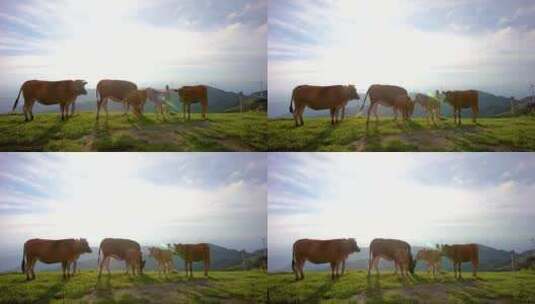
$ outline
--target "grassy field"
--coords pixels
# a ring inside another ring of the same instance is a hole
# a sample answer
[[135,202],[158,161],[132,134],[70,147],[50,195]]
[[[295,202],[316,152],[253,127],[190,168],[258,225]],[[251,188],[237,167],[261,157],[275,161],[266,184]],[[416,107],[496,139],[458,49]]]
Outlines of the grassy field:
[[434,280],[430,274],[424,273],[416,273],[412,278],[404,280],[390,272],[384,272],[378,277],[373,274],[369,280],[365,271],[352,271],[333,283],[328,272],[314,272],[310,271],[305,273],[305,280],[294,282],[294,275],[290,273],[284,273],[270,274],[268,281],[269,298],[271,303],[425,303],[535,303],[535,272],[482,272],[478,274],[478,278],[474,279],[470,273],[465,273],[463,280],[455,280],[452,273],[443,273]]
[[0,303],[221,303],[266,303],[267,275],[259,271],[211,271],[208,278],[205,278],[201,272],[194,272],[194,279],[186,279],[183,272],[170,274],[167,278],[160,276],[155,272],[150,272],[138,277],[132,277],[122,273],[113,273],[110,279],[104,274],[99,282],[95,271],[84,271],[68,280],[63,280],[59,272],[38,272],[35,280],[27,282],[23,274],[17,273],[0,274]]
[[267,120],[265,112],[231,113],[209,113],[207,121],[201,120],[200,114],[192,114],[192,121],[183,121],[180,115],[172,115],[165,121],[158,117],[153,113],[146,113],[142,119],[136,119],[131,114],[127,117],[118,112],[111,113],[108,122],[103,116],[98,123],[95,119],[95,113],[89,112],[82,112],[63,123],[57,113],[37,113],[33,121],[25,123],[23,115],[0,115],[0,151],[263,151],[267,150]]
[[535,151],[535,116],[523,116],[504,118],[480,118],[476,126],[470,119],[464,119],[462,127],[456,127],[451,118],[444,119],[437,126],[429,125],[424,118],[414,118],[408,123],[396,123],[391,117],[382,117],[377,125],[371,119],[369,132],[366,132],[365,118],[350,117],[333,128],[330,124],[329,118],[314,118],[306,117],[304,126],[295,128],[293,119],[270,119],[268,125],[269,151],[276,151]]

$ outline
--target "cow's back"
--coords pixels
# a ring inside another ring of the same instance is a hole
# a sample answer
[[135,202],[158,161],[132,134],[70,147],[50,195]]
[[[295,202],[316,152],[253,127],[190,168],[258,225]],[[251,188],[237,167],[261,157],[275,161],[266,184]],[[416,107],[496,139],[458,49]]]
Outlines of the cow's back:
[[113,80],[105,79],[107,80],[102,80],[98,82],[96,89],[99,95],[103,98],[111,97],[117,99],[122,100],[126,99],[130,92],[137,90],[137,85],[133,82],[122,80]]
[[24,83],[22,87],[24,94],[25,99],[34,99],[38,101],[43,104],[55,104],[61,101],[72,99],[73,96],[76,96],[74,81],[70,80],[54,81],[28,80]]
[[189,262],[200,261],[204,260],[209,259],[210,255],[210,252],[209,245],[205,243],[201,243],[199,244],[186,244],[184,248],[184,260],[185,260]]
[[107,238],[102,240],[100,245],[100,249],[104,257],[109,256],[113,256],[122,259],[126,259],[128,255],[128,251],[133,250],[141,252],[141,246],[137,242],[127,239]]
[[396,259],[400,252],[400,250],[409,253],[410,249],[410,245],[404,241],[392,239],[374,239],[370,245],[370,253],[373,257],[378,256],[392,260]]
[[368,93],[372,101],[379,100],[386,102],[395,102],[401,96],[408,96],[408,92],[403,88],[398,86],[390,85],[372,84],[368,90]]
[[178,91],[179,96],[182,101],[185,102],[198,102],[202,100],[207,100],[207,90],[206,86],[202,85],[197,85],[199,86],[187,86],[181,87]]
[[39,258],[38,259],[45,263],[55,263],[67,260],[71,258],[76,255],[75,240],[73,239],[50,240],[46,239],[32,239],[25,242],[24,247],[24,251],[26,256]]
[[458,245],[451,245],[453,250],[452,259],[456,262],[466,262],[473,261],[479,263],[479,246],[476,244],[462,244]]
[[308,260],[313,263],[321,263],[334,262],[344,258],[342,239],[328,240],[322,240],[302,239],[294,242],[294,254],[298,260],[304,259]]
[[473,106],[477,108],[478,106],[478,99],[479,95],[478,91],[474,90],[467,90],[465,91],[454,91],[450,92],[450,96],[447,96],[446,101],[451,104],[455,107],[466,108],[472,107]]
[[296,105],[305,105],[315,110],[327,109],[339,106],[347,102],[348,99],[345,87],[341,85],[323,86],[302,85],[295,88],[292,95],[294,101]]

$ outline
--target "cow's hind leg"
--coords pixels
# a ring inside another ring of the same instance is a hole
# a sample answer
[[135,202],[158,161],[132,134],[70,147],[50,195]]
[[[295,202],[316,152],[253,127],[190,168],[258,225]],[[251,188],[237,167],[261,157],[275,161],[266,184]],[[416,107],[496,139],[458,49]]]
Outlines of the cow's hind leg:
[[370,103],[370,105],[368,109],[366,123],[366,128],[368,131],[369,123],[370,115],[372,112],[372,110],[375,104],[372,100]]
[[300,107],[298,111],[299,115],[299,117],[300,125],[303,126],[304,124],[303,116],[305,108],[304,104],[303,106]]
[[33,258],[29,264],[29,270],[31,273],[31,278],[33,281],[36,277],[35,273],[35,269],[34,268],[37,261],[37,260],[35,257],[34,260]]
[[335,124],[335,118],[336,112],[336,108],[330,108],[331,124],[332,125],[334,126]]

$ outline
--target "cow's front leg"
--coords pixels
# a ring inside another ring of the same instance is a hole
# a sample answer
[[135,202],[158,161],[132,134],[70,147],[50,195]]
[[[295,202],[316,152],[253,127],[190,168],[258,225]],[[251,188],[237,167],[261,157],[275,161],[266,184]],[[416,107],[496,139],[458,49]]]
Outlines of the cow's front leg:
[[332,125],[334,126],[335,124],[335,120],[336,108],[330,108],[331,124]]
[[63,122],[64,118],[64,112],[65,106],[64,104],[60,104],[61,119]]
[[335,280],[335,279],[336,263],[332,262],[330,263],[331,269],[331,279],[334,280]]

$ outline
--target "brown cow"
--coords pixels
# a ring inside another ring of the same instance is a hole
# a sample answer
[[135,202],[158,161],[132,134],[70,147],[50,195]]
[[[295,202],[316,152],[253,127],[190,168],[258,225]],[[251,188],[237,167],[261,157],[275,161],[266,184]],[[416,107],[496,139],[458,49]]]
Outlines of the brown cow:
[[477,244],[455,244],[453,245],[441,245],[441,252],[444,257],[445,256],[452,261],[454,270],[454,277],[457,278],[457,270],[458,272],[458,278],[461,279],[461,264],[464,262],[472,262],[472,268],[473,276],[477,278],[477,268],[479,264],[479,248]]
[[373,240],[370,245],[368,277],[371,273],[372,265],[375,269],[378,276],[379,274],[378,264],[381,258],[394,262],[395,270],[397,274],[398,267],[402,276],[407,276],[407,268],[411,274],[414,274],[415,263],[412,257],[410,245],[406,242],[394,239],[383,239],[379,238]]
[[162,271],[162,269],[164,274],[166,274],[172,269],[170,268],[174,268],[173,259],[173,254],[171,250],[156,248],[158,247],[150,247],[149,250],[149,256],[153,257],[156,261],[158,266],[158,272],[160,275]]
[[108,118],[108,111],[107,104],[109,98],[114,101],[123,103],[124,115],[127,115],[129,105],[126,101],[127,96],[133,91],[137,90],[137,85],[133,82],[121,80],[109,80],[108,79],[99,81],[96,88],[97,106],[97,116],[96,118],[98,121],[101,105],[103,105],[106,112],[106,118]]
[[[468,90],[466,91],[450,91],[442,92],[445,96],[445,101],[450,104],[453,108],[454,123],[460,126],[461,124],[461,110],[464,108],[472,108],[472,119],[474,123],[477,123],[477,117],[479,114],[478,91],[474,90]],[[458,122],[456,121],[458,117]]]
[[[101,241],[97,263],[99,267],[99,272],[98,277],[101,278],[102,269],[105,264],[109,275],[111,275],[110,266],[110,260],[112,257],[126,262],[127,274],[130,266],[134,276],[137,269],[140,275],[141,273],[142,275],[145,262],[142,257],[141,246],[135,241],[127,239],[110,238],[106,238]],[[103,257],[101,262],[101,253]]]
[[300,239],[293,244],[293,248],[292,269],[296,277],[296,281],[304,279],[304,274],[303,270],[305,262],[308,261],[315,264],[330,263],[331,269],[331,276],[332,280],[340,276],[339,269],[340,263],[342,263],[342,270],[341,274],[343,275],[345,270],[345,261],[349,255],[355,252],[361,252],[354,238],[350,238],[348,239],[314,240],[315,239]]
[[12,111],[16,109],[21,93],[23,94],[24,100],[23,110],[25,117],[25,121],[29,121],[34,119],[33,111],[33,107],[36,101],[44,105],[60,104],[61,120],[68,119],[69,115],[69,107],[72,103],[74,109],[74,103],[78,95],[86,95],[87,93],[85,86],[87,82],[83,80],[44,81],[36,80],[30,80],[23,83],[13,106]]
[[415,103],[418,104],[425,110],[427,123],[430,124],[430,119],[436,126],[436,121],[440,119],[440,103],[438,99],[427,95],[418,93],[415,97]]
[[[342,119],[344,118],[345,112],[345,107],[350,100],[359,99],[360,98],[354,85],[313,86],[309,85],[300,85],[293,89],[289,107],[289,111],[293,114],[295,122],[295,126],[304,125],[303,116],[304,111],[307,106],[314,110],[319,110],[330,109],[331,123],[333,126],[338,120],[338,111],[342,109]],[[295,105],[295,110],[294,112],[293,105]]]
[[22,272],[26,274],[26,280],[35,279],[34,265],[38,260],[47,264],[58,263],[62,263],[62,270],[64,278],[70,277],[70,264],[74,262],[79,256],[80,254],[92,252],[86,239],[64,239],[58,240],[36,239],[32,239],[25,242],[23,252],[21,267]]
[[366,127],[368,130],[370,114],[373,112],[377,123],[379,118],[377,112],[378,106],[379,104],[384,106],[393,108],[396,122],[397,120],[398,110],[401,112],[403,120],[408,120],[412,114],[414,109],[414,103],[410,98],[406,89],[398,86],[388,85],[373,84],[369,88],[366,94],[362,105],[359,111],[360,114],[363,111],[367,97],[370,96],[370,104],[367,115]]
[[[202,118],[206,120],[206,116],[208,108],[208,98],[207,87],[204,85],[197,85],[195,86],[184,86],[178,89],[173,89],[173,91],[177,92],[180,100],[183,104],[183,118],[186,119],[186,111],[187,113],[187,119],[190,120],[191,116],[191,103],[200,103],[201,107]],[[167,85],[165,90],[169,91],[169,87]]]
[[203,261],[204,265],[204,275],[208,277],[208,270],[210,266],[210,249],[208,243],[201,243],[197,244],[174,244],[174,252],[180,256],[184,260],[185,266],[186,276],[188,276],[188,271],[191,278],[193,277],[192,266],[193,262]]
[[440,272],[441,258],[441,251],[437,250],[427,249],[424,248],[417,252],[415,263],[419,260],[423,260],[427,265],[427,268],[428,272],[432,270],[433,277],[435,277],[435,274]]

